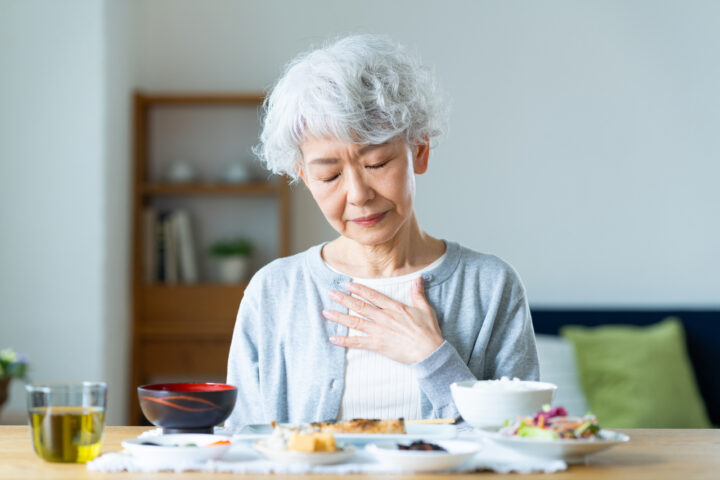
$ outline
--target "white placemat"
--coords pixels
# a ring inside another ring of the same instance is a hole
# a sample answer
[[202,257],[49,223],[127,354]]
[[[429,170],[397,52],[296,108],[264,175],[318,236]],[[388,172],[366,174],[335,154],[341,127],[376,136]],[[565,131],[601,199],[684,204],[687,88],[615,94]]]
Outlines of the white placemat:
[[[124,452],[113,452],[105,454],[86,464],[88,470],[108,472],[149,472],[168,471],[179,472],[188,471],[221,472],[257,474],[303,474],[307,473],[332,474],[361,473],[400,473],[402,470],[378,462],[360,447],[354,457],[348,462],[336,465],[311,466],[307,465],[286,465],[272,462],[261,457],[252,447],[250,443],[241,442],[234,445],[222,460],[210,461],[198,464],[184,463],[165,464],[155,461],[150,462],[141,460]],[[458,435],[458,439],[476,441],[483,444],[482,449],[472,458],[452,471],[456,473],[489,470],[501,473],[516,472],[520,473],[555,472],[567,469],[567,464],[563,461],[529,457],[497,445],[470,432],[463,432]],[[160,428],[141,433],[140,438],[161,434]]]

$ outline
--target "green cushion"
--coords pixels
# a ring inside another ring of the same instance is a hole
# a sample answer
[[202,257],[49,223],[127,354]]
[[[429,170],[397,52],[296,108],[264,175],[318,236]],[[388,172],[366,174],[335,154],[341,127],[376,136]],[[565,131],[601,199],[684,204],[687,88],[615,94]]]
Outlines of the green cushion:
[[613,325],[594,327],[566,326],[559,332],[574,344],[581,384],[593,413],[597,416],[601,426],[609,428],[709,428],[710,424],[706,410],[698,389],[691,363],[687,354],[683,327],[678,318],[670,317],[654,325],[643,327],[624,325]]

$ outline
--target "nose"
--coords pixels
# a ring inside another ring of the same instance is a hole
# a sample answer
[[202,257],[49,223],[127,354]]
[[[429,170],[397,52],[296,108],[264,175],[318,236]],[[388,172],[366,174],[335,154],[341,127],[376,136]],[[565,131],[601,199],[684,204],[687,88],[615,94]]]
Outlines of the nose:
[[364,177],[362,173],[353,170],[346,178],[347,198],[348,202],[354,205],[361,206],[374,198],[375,193]]

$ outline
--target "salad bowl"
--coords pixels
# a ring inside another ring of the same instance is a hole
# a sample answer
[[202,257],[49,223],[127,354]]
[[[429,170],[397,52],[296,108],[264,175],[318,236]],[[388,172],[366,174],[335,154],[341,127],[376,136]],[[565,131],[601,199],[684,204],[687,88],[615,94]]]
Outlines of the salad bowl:
[[590,413],[583,416],[568,416],[566,408],[545,406],[532,417],[518,417],[515,422],[508,421],[501,428],[489,428],[479,429],[487,438],[498,444],[518,451],[526,455],[561,460],[571,463],[583,462],[586,456],[628,441],[629,437],[622,433],[601,429],[596,417]]
[[588,455],[594,454],[612,447],[629,441],[629,436],[619,432],[601,429],[598,433],[598,439],[554,439],[511,436],[503,435],[496,426],[495,428],[478,429],[482,436],[495,443],[523,454],[541,458],[563,460],[569,463],[583,463]]

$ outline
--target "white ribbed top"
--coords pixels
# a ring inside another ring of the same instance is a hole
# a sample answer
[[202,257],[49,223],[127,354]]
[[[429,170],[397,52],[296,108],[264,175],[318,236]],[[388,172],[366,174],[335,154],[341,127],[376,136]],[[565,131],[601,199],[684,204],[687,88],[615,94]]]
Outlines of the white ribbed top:
[[[359,349],[347,349],[344,388],[340,407],[338,413],[338,420],[346,420],[356,418],[381,419],[395,418],[416,419],[421,418],[420,392],[418,383],[410,367],[390,359],[372,351]],[[445,253],[440,258],[421,270],[404,276],[371,279],[353,278],[353,282],[367,286],[395,300],[412,306],[411,291],[414,280],[424,273],[435,268],[445,259]],[[349,328],[348,336],[360,336],[366,334]],[[350,311],[350,315],[358,315],[355,311]]]

